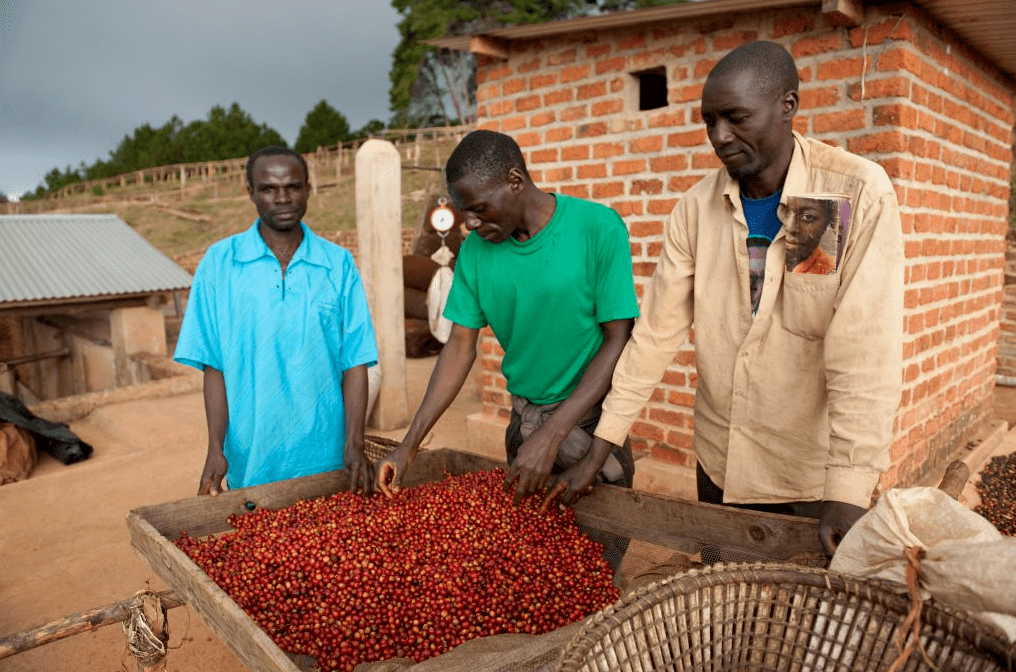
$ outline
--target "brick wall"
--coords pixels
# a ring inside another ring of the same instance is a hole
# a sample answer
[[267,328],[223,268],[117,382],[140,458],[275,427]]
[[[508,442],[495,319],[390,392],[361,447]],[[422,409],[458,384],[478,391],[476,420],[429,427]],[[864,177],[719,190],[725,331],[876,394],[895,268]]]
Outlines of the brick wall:
[[1000,333],[998,347],[998,358],[997,381],[1008,386],[1016,386],[1016,236],[1014,230],[1010,229],[1006,254],[1004,290],[1000,319]]
[[[868,7],[862,27],[838,28],[813,8],[743,14],[512,43],[507,61],[483,60],[478,70],[478,126],[509,133],[521,144],[534,180],[544,188],[600,201],[614,207],[628,222],[638,296],[652,273],[660,250],[664,220],[682,193],[719,164],[710,147],[698,111],[704,78],[720,56],[747,40],[770,39],[785,45],[795,57],[801,74],[801,109],[795,121],[797,130],[875,160],[884,166],[898,191],[906,246],[905,389],[897,418],[891,468],[882,485],[915,483],[971,438],[990,414],[996,360],[1015,94],[1010,80],[911,4]],[[682,465],[692,466],[693,402],[696,382],[693,351],[689,345],[679,353],[633,431],[636,448]],[[488,329],[482,339],[482,393],[486,415],[507,416],[509,399],[499,369],[501,352]],[[667,70],[668,106],[639,112],[635,73],[662,66]]]

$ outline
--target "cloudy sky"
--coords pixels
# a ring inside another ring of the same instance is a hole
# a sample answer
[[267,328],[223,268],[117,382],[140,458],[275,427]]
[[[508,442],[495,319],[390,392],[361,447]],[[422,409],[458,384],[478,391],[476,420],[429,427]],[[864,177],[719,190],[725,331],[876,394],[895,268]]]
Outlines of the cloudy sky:
[[345,115],[354,130],[374,117],[387,122],[390,57],[398,42],[398,15],[386,0],[0,0],[0,191],[12,197],[36,188],[49,170],[107,158],[120,141],[142,123],[161,126],[174,114],[186,122],[206,118],[211,106],[237,103],[258,123],[267,123],[293,145],[307,112],[322,98]]

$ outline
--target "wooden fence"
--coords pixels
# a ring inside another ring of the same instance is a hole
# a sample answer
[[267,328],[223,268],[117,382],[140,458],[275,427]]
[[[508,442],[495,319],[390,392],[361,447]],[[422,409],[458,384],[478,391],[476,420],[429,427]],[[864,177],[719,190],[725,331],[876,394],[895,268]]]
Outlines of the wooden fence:
[[[103,196],[107,191],[151,184],[153,189],[165,191],[161,186],[173,183],[172,188],[185,189],[188,184],[203,183],[214,185],[216,198],[221,187],[225,193],[245,193],[246,185],[245,173],[247,157],[234,159],[176,164],[147,168],[110,177],[73,183],[37,200],[0,203],[0,214],[19,214],[38,213],[66,207],[65,199],[76,196],[94,194],[99,190]],[[457,141],[471,130],[472,126],[448,126],[411,129],[384,129],[372,137],[389,140],[399,149],[404,169],[441,170],[439,142],[451,139]],[[315,152],[303,153],[308,166],[312,192],[316,194],[318,189],[334,185],[345,172],[352,171],[356,153],[365,139],[360,139],[318,148]],[[433,158],[424,156],[424,145],[433,150]]]

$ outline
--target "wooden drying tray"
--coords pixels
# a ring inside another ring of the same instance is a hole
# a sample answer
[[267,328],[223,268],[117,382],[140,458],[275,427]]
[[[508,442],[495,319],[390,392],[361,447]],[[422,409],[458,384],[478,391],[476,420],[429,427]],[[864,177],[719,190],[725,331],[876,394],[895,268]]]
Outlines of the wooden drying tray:
[[[347,472],[337,471],[223,493],[216,497],[203,496],[138,508],[126,515],[133,548],[174,591],[179,598],[189,604],[227,646],[251,669],[273,672],[301,672],[299,668],[241,608],[173,543],[185,531],[194,538],[231,531],[226,518],[258,508],[281,509],[299,500],[331,495],[348,487]],[[750,559],[787,560],[799,555],[823,553],[817,535],[818,521],[691,502],[609,486],[598,486],[591,495],[584,497],[574,506],[579,525],[684,552],[691,552],[708,546]],[[446,474],[456,475],[505,466],[500,461],[448,449],[421,452],[407,473],[404,487],[441,479]]]

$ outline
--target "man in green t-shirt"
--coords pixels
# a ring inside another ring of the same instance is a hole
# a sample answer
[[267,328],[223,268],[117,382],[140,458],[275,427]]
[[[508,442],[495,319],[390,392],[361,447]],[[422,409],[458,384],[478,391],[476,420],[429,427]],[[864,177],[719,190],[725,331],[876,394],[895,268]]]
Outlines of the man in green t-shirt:
[[479,330],[489,324],[505,353],[501,366],[514,404],[505,440],[509,468],[504,487],[515,487],[516,500],[545,489],[544,506],[556,497],[571,504],[597,480],[630,487],[635,469],[628,444],[595,455],[589,448],[615,364],[629,336],[638,313],[627,230],[620,216],[608,207],[565,195],[542,192],[531,180],[519,147],[508,135],[482,130],[468,134],[451,154],[445,169],[449,193],[472,232],[462,244],[444,314],[454,325],[438,359],[423,400],[401,445],[378,465],[377,486],[389,496],[400,488],[400,481],[426,435],[459,392],[475,360]]

